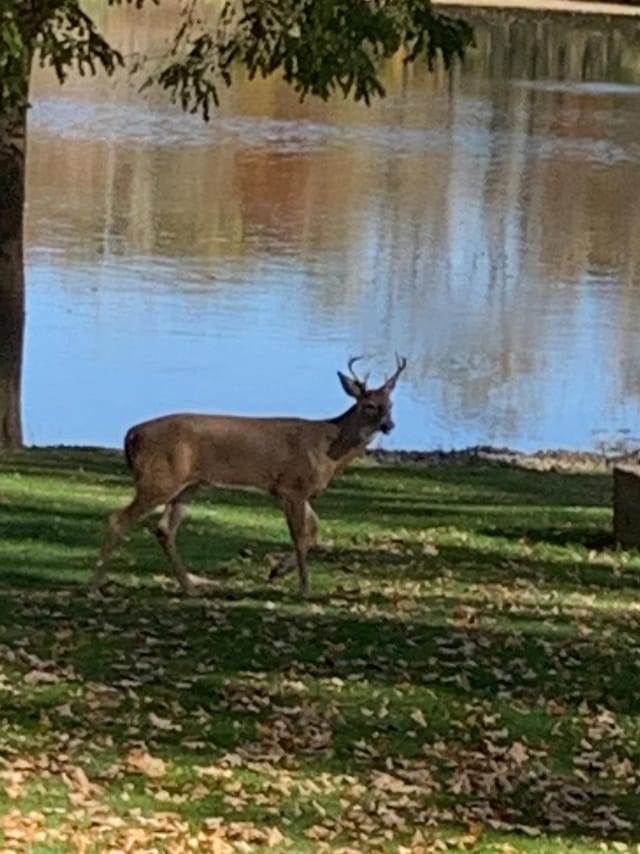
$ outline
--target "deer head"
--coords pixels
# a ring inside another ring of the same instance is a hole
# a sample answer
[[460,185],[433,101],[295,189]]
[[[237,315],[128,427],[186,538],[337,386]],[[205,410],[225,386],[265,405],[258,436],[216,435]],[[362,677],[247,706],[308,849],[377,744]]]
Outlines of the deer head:
[[353,365],[360,357],[351,358],[348,363],[349,377],[338,370],[338,375],[343,388],[347,394],[356,399],[356,405],[350,411],[350,416],[357,422],[359,438],[363,441],[368,441],[378,430],[388,435],[395,426],[391,416],[392,407],[391,394],[402,371],[406,368],[407,360],[396,355],[396,369],[392,376],[386,380],[383,385],[375,389],[368,389],[366,385],[368,375],[362,380],[354,372]]

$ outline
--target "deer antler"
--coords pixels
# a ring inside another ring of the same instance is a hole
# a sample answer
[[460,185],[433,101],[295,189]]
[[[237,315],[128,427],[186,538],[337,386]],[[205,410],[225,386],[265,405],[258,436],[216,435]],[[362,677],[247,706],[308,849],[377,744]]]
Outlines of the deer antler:
[[359,379],[355,373],[353,367],[354,363],[362,359],[362,356],[358,356],[352,357],[348,360],[348,369],[354,379],[359,381]]
[[396,370],[392,376],[385,382],[385,386],[390,389],[393,389],[396,383],[398,378],[403,371],[406,367],[407,363],[407,359],[404,357],[400,357],[396,351],[395,355],[396,361]]
[[356,374],[353,368],[354,363],[362,359],[362,356],[357,356],[355,357],[351,357],[348,361],[348,369],[352,377],[357,384],[364,390],[366,389],[366,384],[369,376],[368,372],[363,379],[359,378]]

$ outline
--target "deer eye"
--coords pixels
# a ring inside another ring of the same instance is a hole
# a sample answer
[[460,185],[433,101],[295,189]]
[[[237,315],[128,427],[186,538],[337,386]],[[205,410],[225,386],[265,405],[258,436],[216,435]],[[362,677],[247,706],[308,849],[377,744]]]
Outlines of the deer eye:
[[380,407],[373,403],[365,403],[364,408],[365,412],[370,415],[376,415],[382,411]]

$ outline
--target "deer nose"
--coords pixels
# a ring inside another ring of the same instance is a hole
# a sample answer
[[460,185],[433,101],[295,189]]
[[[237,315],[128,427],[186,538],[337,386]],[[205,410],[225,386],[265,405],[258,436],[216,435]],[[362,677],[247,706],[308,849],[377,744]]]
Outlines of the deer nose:
[[392,419],[389,418],[383,422],[381,426],[381,431],[386,434],[390,433],[394,429],[395,425]]

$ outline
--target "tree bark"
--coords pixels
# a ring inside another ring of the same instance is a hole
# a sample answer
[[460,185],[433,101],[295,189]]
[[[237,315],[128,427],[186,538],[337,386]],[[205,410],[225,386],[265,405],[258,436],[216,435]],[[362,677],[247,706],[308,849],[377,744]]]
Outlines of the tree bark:
[[25,312],[25,298],[23,252],[23,225],[25,189],[26,109],[8,116],[0,114],[0,450],[22,447],[21,402],[21,375],[23,351]]
[[614,536],[616,543],[625,548],[638,548],[640,544],[640,466],[636,464],[617,464],[613,470],[613,506]]

